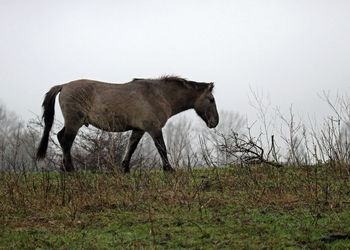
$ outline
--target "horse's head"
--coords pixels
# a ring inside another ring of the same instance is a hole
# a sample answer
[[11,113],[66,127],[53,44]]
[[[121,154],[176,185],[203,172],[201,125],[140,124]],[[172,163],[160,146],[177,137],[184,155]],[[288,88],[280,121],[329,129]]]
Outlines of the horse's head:
[[219,121],[219,116],[217,110],[215,99],[212,93],[212,91],[214,87],[214,83],[209,83],[207,88],[201,90],[201,93],[195,102],[194,107],[195,110],[198,115],[202,118],[209,128],[215,128],[217,125]]

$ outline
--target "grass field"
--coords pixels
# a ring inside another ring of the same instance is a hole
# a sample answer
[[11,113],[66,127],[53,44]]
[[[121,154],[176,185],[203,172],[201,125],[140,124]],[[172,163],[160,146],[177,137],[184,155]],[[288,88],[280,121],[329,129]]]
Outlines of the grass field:
[[129,175],[124,175],[117,172],[78,172],[73,174],[51,173],[25,173],[16,174],[0,173],[0,248],[64,248],[68,249],[149,248],[286,248],[350,248],[350,178],[348,166],[327,164],[327,165],[275,167],[265,165],[245,166],[235,166],[219,169],[177,170],[176,174],[165,174],[161,171],[134,171]]

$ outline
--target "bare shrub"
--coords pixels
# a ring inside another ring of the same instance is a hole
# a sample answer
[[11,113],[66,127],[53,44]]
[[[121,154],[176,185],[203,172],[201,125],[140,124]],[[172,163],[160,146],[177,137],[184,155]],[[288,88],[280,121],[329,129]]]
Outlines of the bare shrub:
[[239,134],[233,131],[230,133],[225,134],[221,133],[217,133],[217,141],[216,141],[218,149],[223,155],[226,155],[226,164],[232,165],[235,164],[267,164],[279,167],[283,166],[276,162],[268,160],[268,157],[266,157],[273,149],[273,143],[270,150],[267,154],[261,146],[259,146],[260,138],[254,138],[250,133],[249,129],[247,134]]
[[[267,149],[271,147],[270,135],[273,134],[273,130],[275,118],[273,113],[271,113],[271,102],[269,94],[265,93],[261,90],[254,90],[250,88],[249,104],[254,108],[256,112],[257,118],[259,122],[258,124],[259,136],[258,135],[260,147],[264,147]],[[251,128],[254,125],[247,126]],[[255,122],[252,123],[255,124]]]
[[75,145],[73,153],[75,160],[75,164],[78,169],[93,170],[112,169],[120,165],[122,158],[123,153],[127,143],[129,133],[111,133],[107,132],[91,127],[87,128],[81,129],[75,141]]
[[[344,95],[337,94],[335,98],[332,98],[329,92],[323,92],[322,99],[327,103],[330,108],[330,115],[323,119],[323,123],[319,125],[315,122],[310,122],[311,126],[310,140],[312,143],[313,148],[308,150],[313,154],[315,162],[333,163],[331,165],[343,166],[349,166],[350,162],[350,147],[349,143],[350,139],[349,135],[350,125],[350,102],[348,97],[345,93]],[[350,168],[348,167],[343,168],[349,175],[350,171]]]
[[284,157],[285,159],[285,163],[291,165],[297,165],[308,162],[305,154],[305,148],[302,143],[303,139],[302,133],[306,132],[301,120],[297,121],[295,115],[292,104],[289,109],[288,117],[286,117],[278,108],[277,111],[282,122],[281,127],[281,138],[286,147],[286,152]]
[[225,150],[222,150],[222,142],[223,138],[227,138],[233,134],[243,134],[244,128],[246,123],[246,119],[238,113],[230,111],[220,111],[220,121],[218,126],[213,130],[204,129],[199,136],[199,145],[205,166],[214,167],[218,166],[223,167],[228,165],[240,163],[239,159]]

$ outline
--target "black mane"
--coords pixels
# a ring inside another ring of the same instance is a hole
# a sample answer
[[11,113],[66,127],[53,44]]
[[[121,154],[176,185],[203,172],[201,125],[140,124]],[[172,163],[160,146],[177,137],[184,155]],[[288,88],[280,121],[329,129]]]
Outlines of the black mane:
[[156,79],[135,78],[134,77],[133,81],[146,80],[153,80],[162,81],[166,83],[175,83],[182,87],[198,89],[203,89],[208,88],[209,83],[198,82],[192,81],[187,80],[187,79],[176,76],[168,75],[166,75]]

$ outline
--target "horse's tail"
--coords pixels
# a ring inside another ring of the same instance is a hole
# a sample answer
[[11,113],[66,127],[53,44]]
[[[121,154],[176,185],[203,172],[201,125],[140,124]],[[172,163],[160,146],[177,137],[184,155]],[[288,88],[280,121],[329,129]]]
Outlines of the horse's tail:
[[36,153],[36,159],[39,160],[45,158],[48,145],[49,134],[53,124],[55,111],[55,100],[56,96],[61,90],[63,85],[58,85],[53,87],[46,93],[45,98],[42,105],[43,109],[43,115],[44,123],[45,123],[43,135]]

